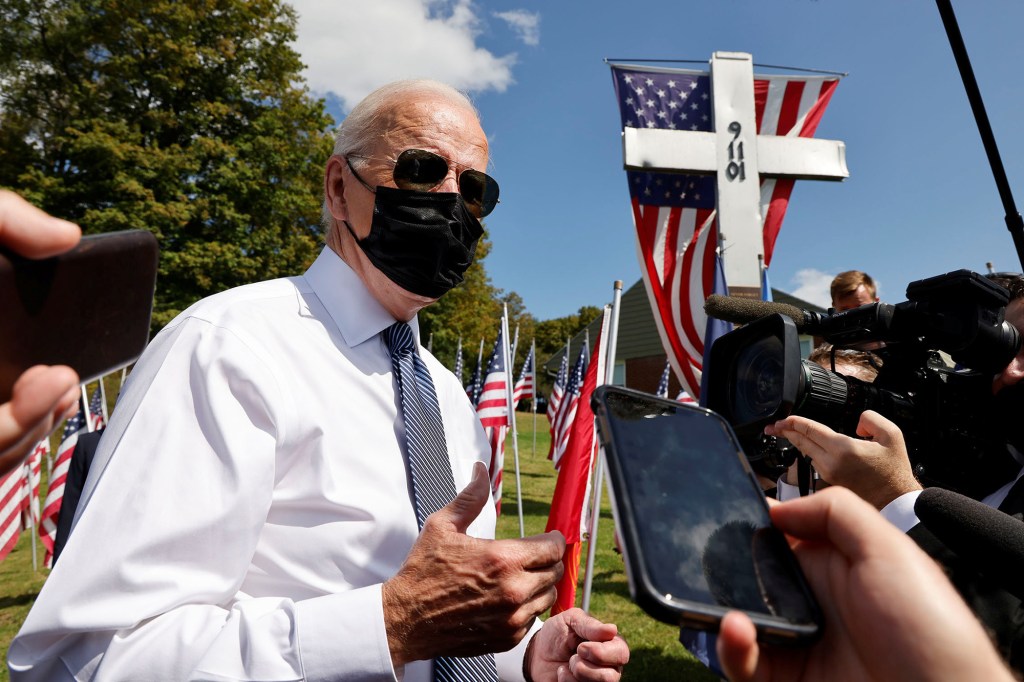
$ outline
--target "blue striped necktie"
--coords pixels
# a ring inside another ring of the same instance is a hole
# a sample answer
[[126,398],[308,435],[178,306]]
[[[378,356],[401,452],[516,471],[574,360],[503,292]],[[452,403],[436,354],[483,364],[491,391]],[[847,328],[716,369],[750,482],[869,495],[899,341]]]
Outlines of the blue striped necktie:
[[[416,351],[411,329],[406,323],[397,322],[382,332],[383,339],[390,352],[398,382],[401,411],[406,433],[406,450],[413,491],[413,499],[418,525],[421,529],[428,515],[443,507],[457,496],[447,450],[438,400],[429,371]],[[498,682],[493,654],[469,658],[441,657],[434,660],[434,682]]]

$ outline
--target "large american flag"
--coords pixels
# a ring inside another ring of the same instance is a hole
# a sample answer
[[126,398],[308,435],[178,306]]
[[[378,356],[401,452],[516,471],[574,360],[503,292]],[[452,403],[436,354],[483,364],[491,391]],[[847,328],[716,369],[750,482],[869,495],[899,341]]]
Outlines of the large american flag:
[[534,384],[535,386],[535,348],[532,343],[530,349],[521,369],[519,376],[513,388],[513,410],[517,407],[519,403],[522,399],[533,400],[535,395]]
[[548,459],[553,461],[555,448],[557,441],[555,434],[555,427],[558,414],[568,377],[569,348],[567,344],[561,359],[560,366],[549,396],[546,413],[549,421],[549,429],[551,440],[549,448]]
[[586,357],[586,344],[582,344],[576,361],[572,370],[569,374],[565,390],[560,403],[553,427],[553,450],[551,458],[556,468],[560,467],[561,460],[568,447],[571,427],[576,415],[587,362]]
[[[702,303],[713,290],[715,259],[718,240],[715,216],[715,177],[627,171],[637,237],[637,250],[648,295],[659,314],[655,316],[665,349],[685,390],[699,397],[706,319]],[[705,71],[612,65],[612,73],[623,127],[713,131],[713,115],[710,74]],[[755,76],[754,94],[757,129],[760,135],[812,137],[838,82],[838,77]],[[772,254],[794,183],[792,179],[764,179],[760,182],[765,264],[770,265]]]
[[508,375],[505,364],[506,343],[503,332],[499,331],[493,351],[487,364],[486,374],[477,406],[477,415],[485,429],[491,448],[491,457],[489,468],[493,498],[500,513],[505,438],[509,424],[508,393]]
[[63,499],[64,489],[72,454],[77,444],[78,437],[81,432],[87,430],[85,413],[80,404],[78,412],[65,422],[62,438],[57,450],[56,460],[50,475],[48,491],[44,502],[39,531],[42,543],[46,548],[45,565],[50,566],[52,562],[52,553],[56,536],[58,518]]

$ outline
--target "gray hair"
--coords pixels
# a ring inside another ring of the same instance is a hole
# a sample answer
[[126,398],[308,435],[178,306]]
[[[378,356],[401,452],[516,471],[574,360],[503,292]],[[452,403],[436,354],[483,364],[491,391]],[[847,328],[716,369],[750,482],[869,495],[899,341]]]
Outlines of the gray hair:
[[[423,95],[427,95],[440,98],[455,106],[468,109],[479,119],[479,113],[467,95],[453,87],[439,81],[427,79],[412,79],[393,82],[380,87],[369,94],[348,113],[336,130],[332,156],[342,156],[366,154],[379,138],[388,132],[383,128],[388,120],[387,110],[397,101],[406,100]],[[322,216],[322,223],[326,231],[331,228],[331,217],[325,197]],[[362,161],[356,161],[353,165],[361,165]]]

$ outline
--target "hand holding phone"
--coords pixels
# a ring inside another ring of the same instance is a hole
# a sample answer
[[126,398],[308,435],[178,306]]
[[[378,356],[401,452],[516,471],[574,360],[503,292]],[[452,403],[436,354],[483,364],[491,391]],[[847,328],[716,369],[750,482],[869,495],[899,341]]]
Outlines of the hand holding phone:
[[780,643],[804,642],[818,635],[821,614],[785,537],[772,525],[764,496],[728,423],[721,416],[709,410],[618,387],[604,386],[595,391],[594,400],[600,436],[607,460],[616,527],[622,542],[632,598],[650,615],[664,622],[715,632],[726,612],[737,608],[750,616],[762,641]]
[[942,572],[937,563],[860,498],[846,488],[832,487],[819,493],[774,506],[770,514],[779,528],[800,542],[795,549],[813,590],[821,599],[828,627],[812,646],[800,650],[756,644],[754,625],[739,612],[731,612],[723,621],[718,640],[718,657],[730,680],[740,681],[764,679],[849,681],[923,679],[976,680],[1014,680],[979,623]]
[[0,248],[0,378],[0,403],[9,401],[15,381],[29,368],[38,365],[67,365],[77,372],[81,381],[87,382],[136,360],[147,344],[155,283],[158,250],[154,236],[147,231],[133,230],[84,237],[74,249],[50,258],[34,260]]
[[[5,475],[21,463],[37,442],[47,435],[77,399],[78,376],[67,366],[43,366],[21,373],[14,387],[14,397],[8,402],[0,402],[0,476]],[[47,258],[69,250],[77,244],[81,236],[81,229],[76,225],[50,216],[10,191],[0,190],[0,244],[25,257],[32,258]],[[0,305],[0,316],[5,311]]]

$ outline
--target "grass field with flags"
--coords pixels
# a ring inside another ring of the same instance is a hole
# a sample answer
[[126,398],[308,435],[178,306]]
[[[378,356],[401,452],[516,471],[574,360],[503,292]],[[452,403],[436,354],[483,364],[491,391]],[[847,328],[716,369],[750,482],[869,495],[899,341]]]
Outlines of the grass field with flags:
[[[631,647],[631,661],[622,678],[637,681],[680,680],[716,680],[678,644],[678,628],[660,624],[647,616],[630,601],[622,559],[613,549],[613,524],[606,490],[603,495],[591,603],[591,614],[605,621],[615,622]],[[525,530],[528,535],[544,532],[557,474],[546,457],[550,443],[547,418],[543,415],[536,415],[537,432],[534,440],[533,414],[517,413],[520,470]],[[15,548],[0,565],[0,641],[4,654],[43,585],[48,571],[43,568],[33,573],[30,538],[23,532]],[[516,480],[511,435],[506,442],[506,453],[502,511],[496,534],[502,538],[518,537],[519,529],[516,502]],[[583,570],[588,548],[584,547],[576,605],[582,600]],[[10,679],[5,664],[0,669],[0,682]],[[41,567],[43,550],[40,546],[37,550]]]

